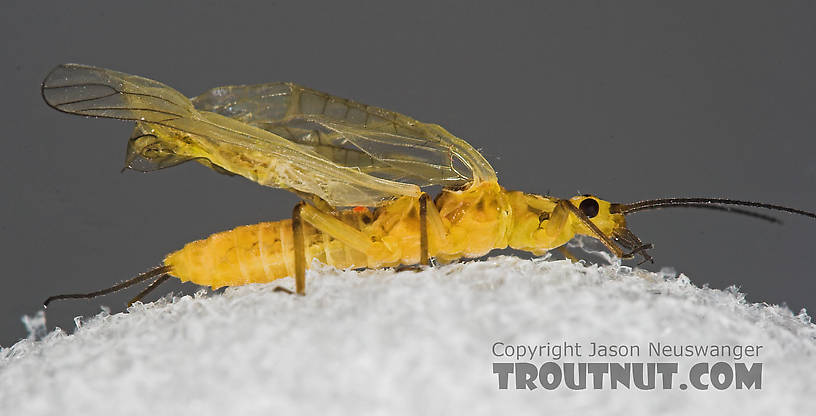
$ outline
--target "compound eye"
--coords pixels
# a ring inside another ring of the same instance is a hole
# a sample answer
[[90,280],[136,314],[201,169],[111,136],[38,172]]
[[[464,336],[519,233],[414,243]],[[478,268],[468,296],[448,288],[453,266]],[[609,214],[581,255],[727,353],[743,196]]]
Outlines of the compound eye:
[[579,208],[588,218],[592,218],[598,215],[599,211],[599,204],[595,199],[591,198],[587,198],[580,203]]

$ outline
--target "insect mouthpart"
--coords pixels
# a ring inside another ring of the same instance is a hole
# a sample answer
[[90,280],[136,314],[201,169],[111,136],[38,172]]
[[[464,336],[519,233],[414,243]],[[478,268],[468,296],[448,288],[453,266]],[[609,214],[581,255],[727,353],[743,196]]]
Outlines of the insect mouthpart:
[[646,250],[653,248],[653,245],[648,243],[644,243],[628,229],[624,227],[618,227],[613,230],[613,239],[619,244],[631,252],[624,254],[624,258],[632,258],[637,254],[642,255],[644,259],[639,264],[639,265],[647,262],[654,263],[654,260],[652,256],[648,254]]

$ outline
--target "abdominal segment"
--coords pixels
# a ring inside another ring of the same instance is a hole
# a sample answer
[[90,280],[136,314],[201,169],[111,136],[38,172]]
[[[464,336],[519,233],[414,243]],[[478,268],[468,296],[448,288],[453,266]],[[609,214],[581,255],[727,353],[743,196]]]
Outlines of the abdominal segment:
[[[294,247],[292,220],[286,220],[242,226],[192,242],[166,257],[164,263],[171,268],[170,273],[181,280],[215,288],[253,283],[264,283],[295,274]],[[344,210],[331,215],[335,218],[361,232],[354,235],[335,236],[324,233],[307,223],[303,223],[306,268],[315,260],[339,268],[374,268],[418,264],[421,257],[419,206],[417,197],[401,197],[372,212],[365,208]],[[428,244],[429,254],[446,262],[457,258],[482,256],[492,249],[505,247],[509,213],[498,185],[493,183],[463,192],[445,192],[446,196],[437,200],[438,226],[429,228]],[[337,239],[356,238],[354,247],[366,247],[365,252],[359,251]],[[329,229],[340,230],[344,228],[328,226]]]
[[[238,227],[234,229],[214,234],[204,239],[189,243],[181,249],[167,256],[164,263],[171,267],[171,274],[183,281],[189,281],[201,285],[216,288],[224,286],[234,286],[252,283],[264,283],[288,276],[294,275],[294,247],[291,219],[275,222],[266,222]],[[364,254],[346,247],[341,243],[322,234],[314,228],[305,223],[304,232],[307,262],[307,268],[314,259],[340,268],[355,267],[367,267],[367,262]]]
[[[164,263],[172,268],[170,273],[181,280],[215,288],[253,283],[264,283],[288,276],[294,276],[294,243],[291,219],[274,222],[266,222],[238,227],[231,230],[214,234],[204,239],[192,242],[166,257]],[[377,213],[372,213],[367,210],[346,210],[335,214],[336,218],[362,232],[372,248],[365,253],[354,249],[304,222],[306,268],[315,260],[339,268],[375,268],[417,263],[419,259],[419,228],[415,198],[406,198]]]

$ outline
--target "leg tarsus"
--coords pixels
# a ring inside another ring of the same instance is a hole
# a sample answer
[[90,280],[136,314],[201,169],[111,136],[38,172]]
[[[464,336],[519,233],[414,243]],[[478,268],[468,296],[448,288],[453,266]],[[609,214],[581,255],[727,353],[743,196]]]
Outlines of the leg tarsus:
[[295,295],[296,293],[289,289],[282,286],[276,286],[273,290],[273,292],[283,292],[291,295]]
[[633,257],[640,252],[644,259],[637,264],[639,266],[647,262],[654,264],[654,258],[645,251],[653,248],[653,244],[642,244],[638,247],[635,248],[629,253],[625,255]]
[[418,272],[422,271],[423,267],[423,265],[417,264],[413,264],[411,265],[400,265],[393,269],[396,273],[408,271]]

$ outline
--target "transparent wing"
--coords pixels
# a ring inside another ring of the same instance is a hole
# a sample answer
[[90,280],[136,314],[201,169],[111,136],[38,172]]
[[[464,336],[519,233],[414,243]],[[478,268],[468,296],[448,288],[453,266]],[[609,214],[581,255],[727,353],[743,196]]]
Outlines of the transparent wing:
[[192,116],[196,112],[190,100],[177,91],[161,83],[145,78],[100,68],[76,64],[65,64],[56,67],[48,74],[42,85],[42,96],[48,104],[59,111],[73,114],[160,123],[169,120]]
[[344,166],[315,152],[312,148],[283,138],[271,132],[235,119],[210,112],[196,110],[188,98],[166,85],[144,78],[105,69],[75,64],[65,64],[54,69],[43,82],[42,93],[46,103],[58,110],[73,114],[137,121],[137,130],[162,141],[164,152],[175,152],[179,158],[204,159],[227,171],[244,176],[261,184],[293,190],[299,193],[314,195],[334,206],[376,205],[386,199],[404,195],[418,196],[421,190],[415,185],[392,181],[372,176],[354,166]]
[[401,114],[334,96],[290,83],[270,83],[264,84],[217,87],[191,100],[197,109],[214,112],[255,126],[311,148],[315,152],[338,164],[358,168],[362,171],[381,178],[420,185],[462,186],[470,182],[496,181],[495,172],[482,155],[466,142],[454,136],[438,125],[423,123]]

